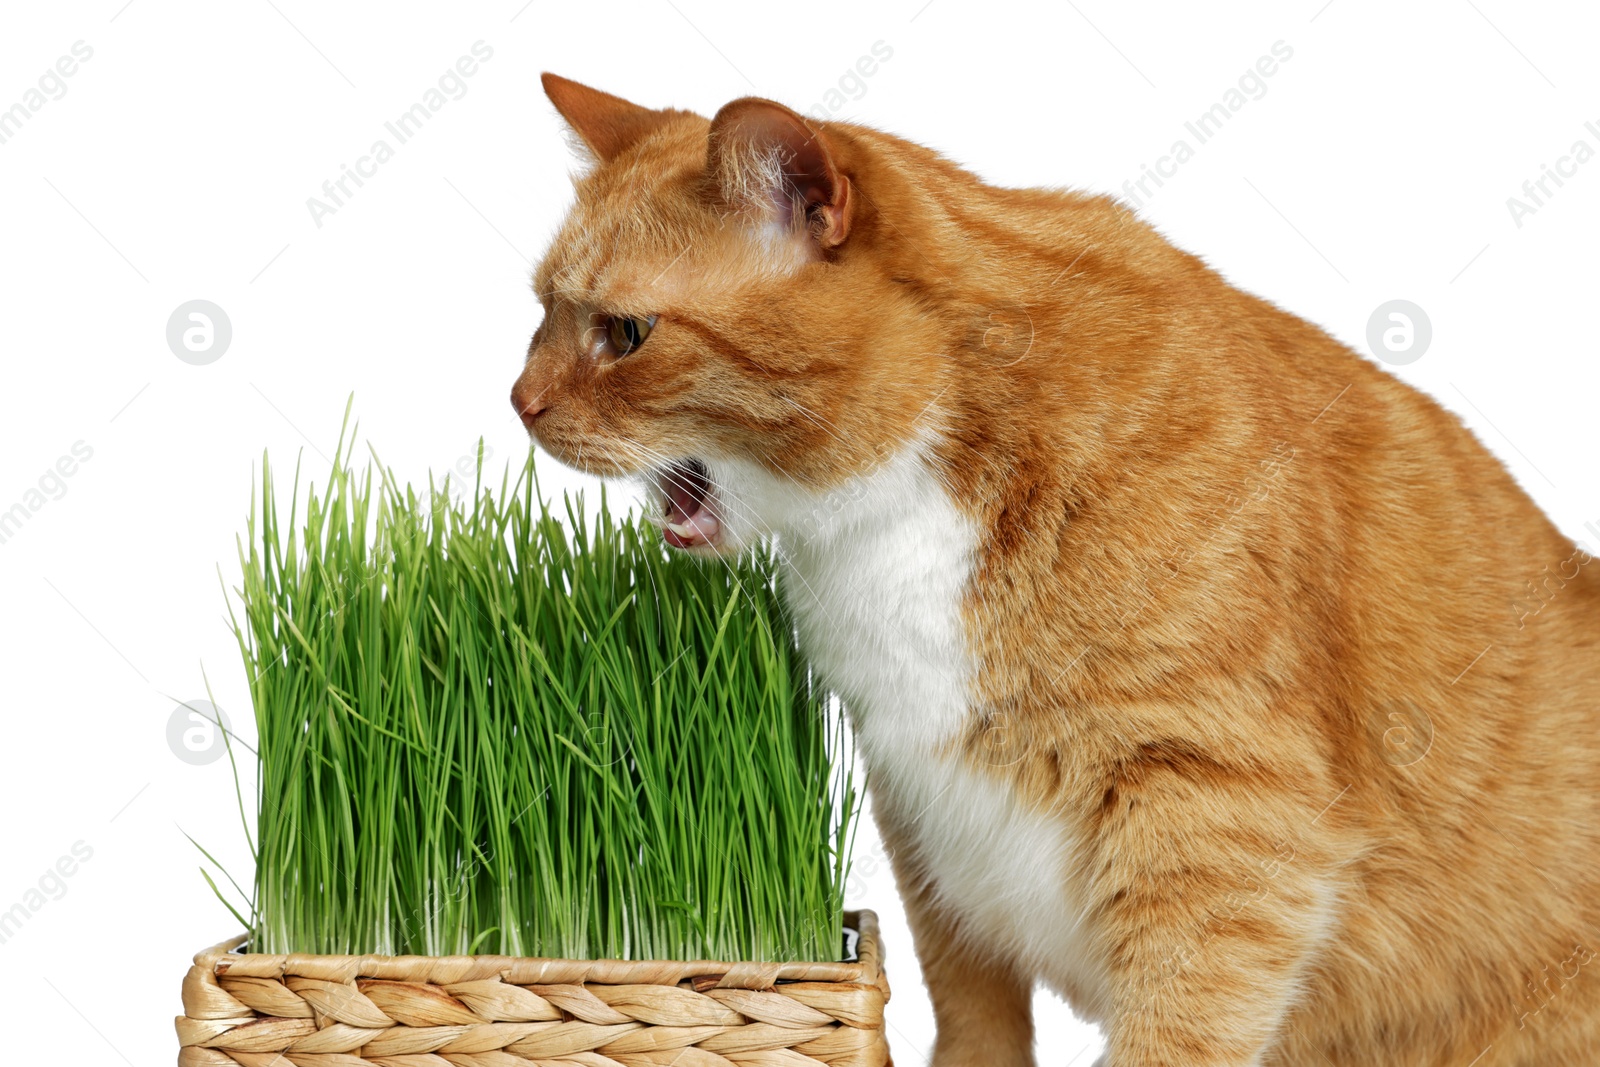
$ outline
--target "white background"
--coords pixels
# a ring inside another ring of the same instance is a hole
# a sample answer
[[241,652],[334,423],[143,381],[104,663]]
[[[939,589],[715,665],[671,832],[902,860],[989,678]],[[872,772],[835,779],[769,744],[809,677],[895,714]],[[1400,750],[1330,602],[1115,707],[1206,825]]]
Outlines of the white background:
[[[506,397],[537,314],[527,275],[570,198],[568,152],[536,77],[547,68],[651,105],[713,110],[751,92],[811,110],[879,40],[893,56],[837,102],[837,113],[935,146],[994,182],[1116,190],[1160,156],[1278,40],[1294,55],[1142,209],[1162,230],[1230,276],[1364,349],[1368,315],[1394,297],[1417,302],[1432,320],[1432,347],[1397,373],[1462,415],[1568,534],[1600,548],[1600,502],[1593,465],[1596,423],[1595,251],[1600,159],[1589,163],[1517,227],[1505,202],[1600,124],[1594,45],[1600,21],[1592,5],[1342,0],[1221,5],[922,1],[802,9],[686,0],[570,5],[547,0],[328,6],[300,0],[101,0],[10,9],[0,41],[0,109],[15,103],[80,39],[94,54],[0,150],[1,511],[20,501],[79,440],[94,453],[0,550],[5,704],[0,911],[19,901],[76,841],[94,854],[0,951],[0,997],[9,1061],[172,1063],[179,982],[191,954],[235,931],[201,879],[187,831],[248,877],[227,762],[191,767],[169,752],[164,731],[175,702],[213,693],[245,734],[251,733],[245,675],[223,616],[223,596],[261,450],[320,471],[352,390],[364,433],[404,480],[447,469],[485,437],[497,468],[527,447]],[[869,828],[850,900],[881,913],[895,995],[889,1010],[896,1061],[917,1066],[931,1043],[932,1019],[887,866]],[[480,39],[494,57],[336,213],[315,226],[306,205]],[[196,297],[217,302],[232,320],[232,347],[208,367],[179,362],[164,339],[171,311]],[[1099,1040],[1051,997],[1039,994],[1041,1062],[1088,1064]],[[546,486],[580,485],[545,465]]]

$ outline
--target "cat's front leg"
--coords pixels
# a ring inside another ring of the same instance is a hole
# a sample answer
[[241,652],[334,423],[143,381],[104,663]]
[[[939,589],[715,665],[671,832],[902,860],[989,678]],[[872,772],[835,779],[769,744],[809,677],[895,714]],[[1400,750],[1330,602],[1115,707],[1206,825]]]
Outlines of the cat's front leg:
[[959,921],[935,900],[935,883],[917,856],[913,838],[889,797],[875,793],[876,820],[886,846],[913,937],[913,944],[934,1010],[937,1036],[929,1067],[1035,1067],[1031,976],[1025,977],[1008,962],[984,952],[979,942],[961,930]]
[[1319,811],[1321,792],[1310,771],[1297,782],[1231,773],[1220,763],[1207,765],[1212,774],[1195,773],[1196,764],[1157,759],[1109,790],[1099,844],[1106,877],[1099,883],[1114,1007],[1107,1029],[1106,1067],[1255,1067],[1274,1046],[1319,950],[1336,929],[1339,897],[1332,834]]

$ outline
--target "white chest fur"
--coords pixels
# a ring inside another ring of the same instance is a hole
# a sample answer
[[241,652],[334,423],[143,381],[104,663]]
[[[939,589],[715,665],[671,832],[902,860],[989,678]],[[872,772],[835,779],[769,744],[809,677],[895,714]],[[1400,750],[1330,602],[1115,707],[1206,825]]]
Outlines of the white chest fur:
[[833,689],[845,697],[869,766],[902,750],[924,751],[958,732],[968,722],[971,668],[959,606],[968,581],[976,538],[970,522],[956,510],[931,473],[909,452],[834,496],[830,511],[814,509],[780,536],[785,596],[797,620],[806,656]]
[[1016,800],[1002,768],[990,774],[938,753],[938,748],[970,723],[972,669],[961,610],[979,535],[914,452],[908,452],[823,502],[777,501],[746,481],[741,496],[769,516],[780,534],[785,595],[795,615],[806,655],[825,683],[845,698],[875,796],[908,818],[919,858],[933,876],[939,899],[988,947],[1060,990],[1071,985],[1097,1000],[1103,990],[1078,923],[1082,908],[1074,886],[1073,833],[1062,819],[1028,809]]

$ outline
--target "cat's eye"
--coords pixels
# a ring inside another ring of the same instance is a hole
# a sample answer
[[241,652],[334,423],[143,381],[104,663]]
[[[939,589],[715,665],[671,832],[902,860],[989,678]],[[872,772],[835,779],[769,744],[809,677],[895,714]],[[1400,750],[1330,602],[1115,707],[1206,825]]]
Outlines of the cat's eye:
[[605,316],[599,324],[603,327],[604,341],[612,358],[620,358],[631,353],[643,344],[650,334],[656,322],[655,316]]

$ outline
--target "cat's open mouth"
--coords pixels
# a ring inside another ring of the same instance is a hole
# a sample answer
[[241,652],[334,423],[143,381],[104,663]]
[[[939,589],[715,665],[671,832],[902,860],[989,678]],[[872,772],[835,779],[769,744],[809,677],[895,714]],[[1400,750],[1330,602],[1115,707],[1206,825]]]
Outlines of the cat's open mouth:
[[674,463],[657,474],[657,486],[663,497],[663,537],[676,548],[689,548],[715,545],[720,535],[720,524],[713,505],[712,483],[707,468],[698,459]]

